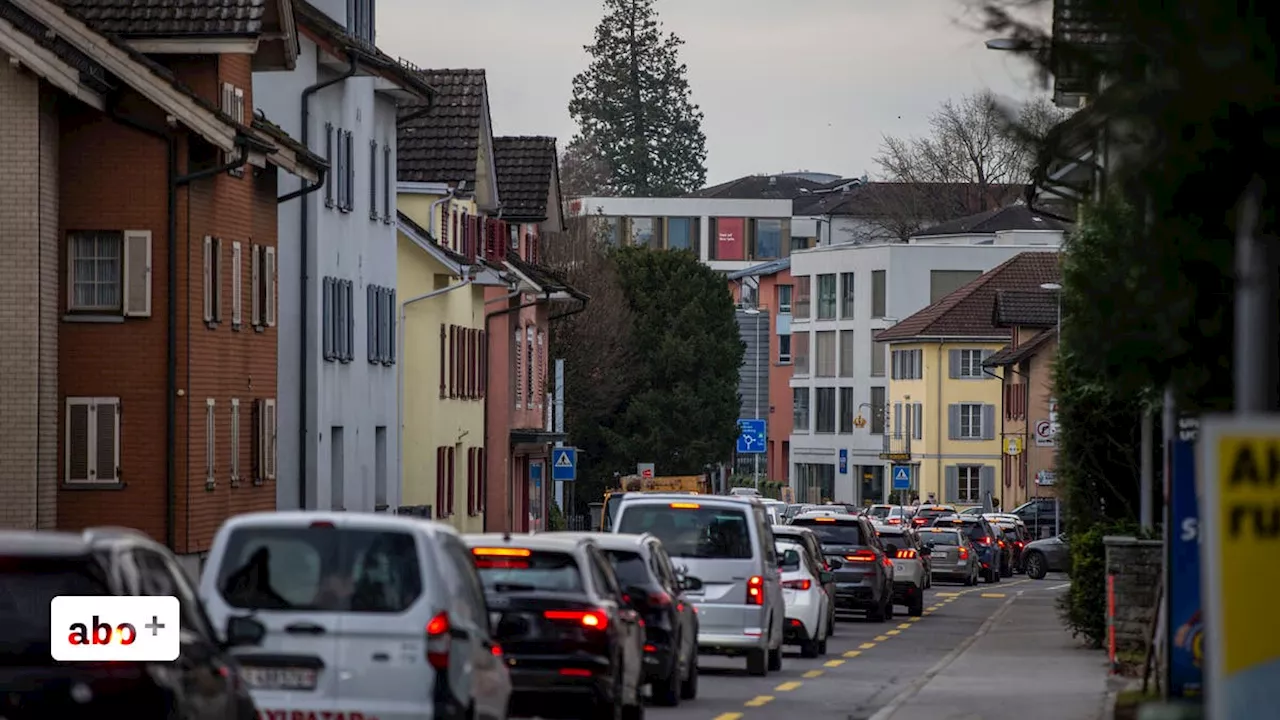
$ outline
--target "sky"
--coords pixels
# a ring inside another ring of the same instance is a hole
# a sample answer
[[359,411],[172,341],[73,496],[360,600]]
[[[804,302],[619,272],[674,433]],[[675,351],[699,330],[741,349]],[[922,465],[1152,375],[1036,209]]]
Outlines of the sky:
[[[907,137],[927,134],[929,116],[942,101],[988,88],[1012,103],[1043,93],[1028,62],[1009,53],[986,50],[975,0],[655,0],[661,22],[686,42],[681,49],[694,99],[704,113],[709,185],[747,175],[805,170],[853,177],[880,173],[874,159],[884,135]],[[602,0],[488,0],[472,3],[419,0],[381,0],[377,6],[377,43],[382,50],[425,68],[485,68],[495,135],[552,135],[562,150],[577,129],[567,111],[573,77],[589,65],[585,49],[602,14]]]

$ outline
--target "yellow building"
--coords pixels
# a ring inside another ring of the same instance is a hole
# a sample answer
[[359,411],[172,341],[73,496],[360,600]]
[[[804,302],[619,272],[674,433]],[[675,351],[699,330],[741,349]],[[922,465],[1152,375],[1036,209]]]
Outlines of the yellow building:
[[1020,254],[876,336],[876,340],[890,345],[890,369],[886,428],[895,462],[911,465],[912,493],[926,502],[931,494],[938,502],[972,505],[1014,494],[1006,485],[1014,480],[1013,474],[1003,472],[1009,458],[1023,450],[1002,443],[1000,425],[1003,385],[1000,376],[983,367],[983,361],[1009,343],[1009,328],[995,326],[994,303],[1000,290],[1031,290],[1060,278],[1057,253],[1031,252]]

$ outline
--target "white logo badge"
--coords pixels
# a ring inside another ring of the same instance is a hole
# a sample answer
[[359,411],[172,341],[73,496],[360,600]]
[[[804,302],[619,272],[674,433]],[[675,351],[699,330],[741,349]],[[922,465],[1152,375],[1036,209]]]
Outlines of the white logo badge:
[[50,642],[52,659],[62,662],[93,661],[107,661],[172,662],[180,655],[180,603],[174,596],[57,596],[50,603]]

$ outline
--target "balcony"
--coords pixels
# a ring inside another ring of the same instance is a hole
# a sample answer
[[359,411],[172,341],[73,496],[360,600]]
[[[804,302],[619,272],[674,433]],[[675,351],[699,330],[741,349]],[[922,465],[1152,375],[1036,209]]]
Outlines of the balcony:
[[1093,95],[1098,91],[1100,78],[1095,61],[1107,48],[1117,46],[1122,38],[1123,23],[1120,15],[1109,0],[1054,0],[1052,24],[1054,92],[1055,102],[1065,106],[1078,106],[1083,98]]

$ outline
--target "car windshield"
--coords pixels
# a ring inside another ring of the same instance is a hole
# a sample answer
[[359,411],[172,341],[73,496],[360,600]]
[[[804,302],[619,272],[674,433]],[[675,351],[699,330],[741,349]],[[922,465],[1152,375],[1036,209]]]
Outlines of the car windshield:
[[746,513],[736,508],[711,507],[691,502],[631,504],[623,510],[617,529],[619,533],[643,534],[648,532],[661,540],[669,555],[675,557],[721,559],[749,559],[753,557]]
[[609,532],[616,520],[617,514],[623,500],[623,496],[619,494],[615,494],[610,496],[606,502],[605,513],[602,529],[605,532]]
[[89,596],[110,594],[104,577],[98,566],[90,558],[0,557],[0,625],[6,629],[0,636],[0,664],[42,665],[52,663],[50,655],[50,602],[57,596]]
[[643,557],[635,552],[620,550],[605,550],[606,555],[610,561],[622,586],[647,586],[653,583],[647,564]]
[[474,548],[473,553],[477,569],[486,591],[499,593],[512,592],[558,592],[571,593],[582,592],[584,588],[581,571],[573,555],[561,552],[535,551],[517,548],[501,548],[501,553],[485,553],[485,548]]
[[245,609],[326,612],[400,613],[407,610],[423,591],[415,536],[405,532],[324,527],[248,527],[237,528],[230,536],[217,583],[223,598],[233,607]]
[[878,533],[884,546],[888,552],[892,553],[901,550],[910,548],[910,544],[905,537],[903,533],[895,533],[884,531]]
[[856,546],[868,545],[862,535],[861,523],[849,521],[820,522],[816,519],[798,519],[793,525],[809,528],[814,531],[823,545]]

